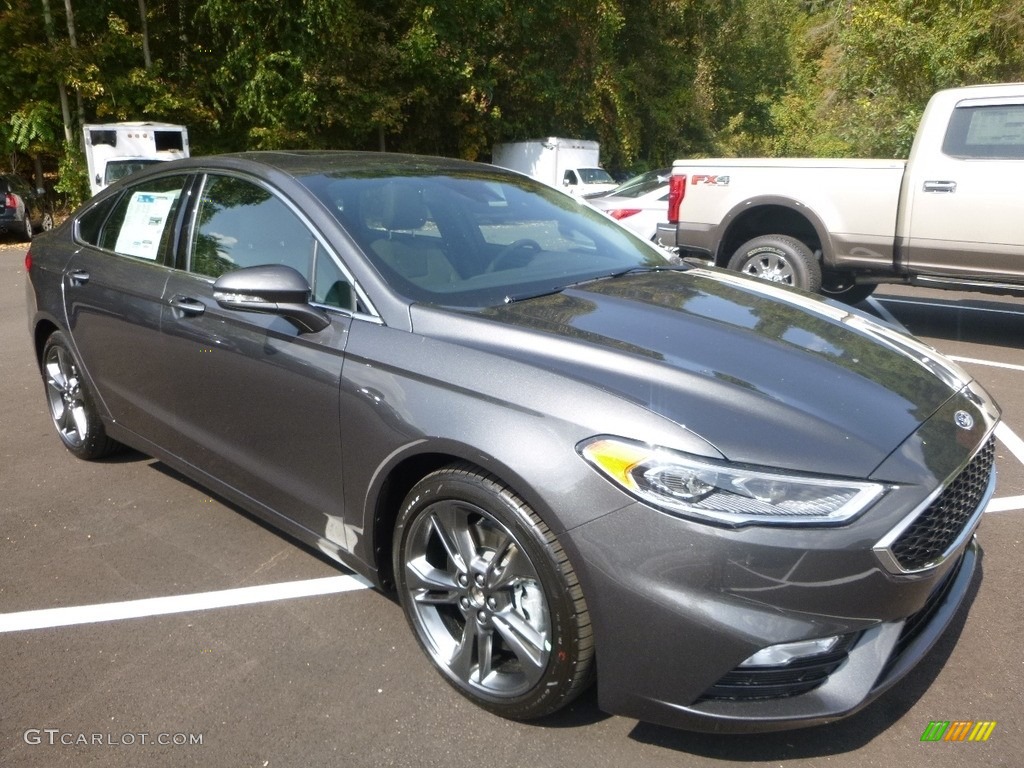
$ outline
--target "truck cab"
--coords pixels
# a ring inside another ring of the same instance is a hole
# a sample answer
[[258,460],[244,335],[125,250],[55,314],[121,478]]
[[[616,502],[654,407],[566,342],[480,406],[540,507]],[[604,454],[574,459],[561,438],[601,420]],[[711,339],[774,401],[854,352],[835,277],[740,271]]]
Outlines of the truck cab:
[[84,125],[84,141],[91,193],[94,195],[114,182],[151,164],[188,157],[189,153],[188,133],[184,126],[166,123],[146,122],[124,122],[120,123],[96,124]]

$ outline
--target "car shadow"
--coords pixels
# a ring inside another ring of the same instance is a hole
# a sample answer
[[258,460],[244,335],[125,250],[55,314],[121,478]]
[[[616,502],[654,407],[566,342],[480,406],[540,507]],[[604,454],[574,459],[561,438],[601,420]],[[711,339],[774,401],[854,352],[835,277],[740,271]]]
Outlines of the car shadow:
[[877,302],[893,315],[902,326],[913,335],[968,343],[1016,348],[1021,347],[1024,336],[1024,310],[1019,304],[980,299],[967,299],[922,298],[903,296],[879,296],[860,304],[860,308],[878,315],[871,303]]

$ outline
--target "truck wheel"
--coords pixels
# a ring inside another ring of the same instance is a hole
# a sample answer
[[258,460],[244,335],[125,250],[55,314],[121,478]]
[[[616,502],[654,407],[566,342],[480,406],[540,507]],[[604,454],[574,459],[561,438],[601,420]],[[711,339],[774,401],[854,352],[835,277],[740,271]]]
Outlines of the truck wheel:
[[734,254],[726,266],[730,269],[748,274],[768,281],[775,282],[813,292],[818,292],[821,287],[821,268],[816,258],[808,247],[797,239],[781,235],[768,235],[755,238],[743,244]]
[[869,297],[878,285],[871,283],[855,283],[849,273],[841,272],[826,272],[822,279],[821,293],[829,298],[833,298],[851,305],[859,303]]

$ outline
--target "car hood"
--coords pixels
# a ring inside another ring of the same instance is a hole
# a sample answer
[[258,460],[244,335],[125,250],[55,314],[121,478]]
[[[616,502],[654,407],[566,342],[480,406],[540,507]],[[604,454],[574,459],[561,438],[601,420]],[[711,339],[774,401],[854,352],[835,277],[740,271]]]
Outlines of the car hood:
[[655,271],[599,280],[568,290],[473,313],[424,310],[417,331],[458,338],[459,342],[581,381],[629,400],[697,434],[732,461],[865,478],[938,409],[971,381],[965,373],[924,345],[842,305],[717,270]]

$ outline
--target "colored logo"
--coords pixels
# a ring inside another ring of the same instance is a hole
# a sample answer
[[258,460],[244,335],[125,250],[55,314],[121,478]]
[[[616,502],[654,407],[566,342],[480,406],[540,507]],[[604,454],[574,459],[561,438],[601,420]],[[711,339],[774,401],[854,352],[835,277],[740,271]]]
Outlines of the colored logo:
[[939,741],[958,742],[968,741],[975,742],[987,741],[993,732],[997,721],[931,721],[921,736],[921,741],[935,742]]

